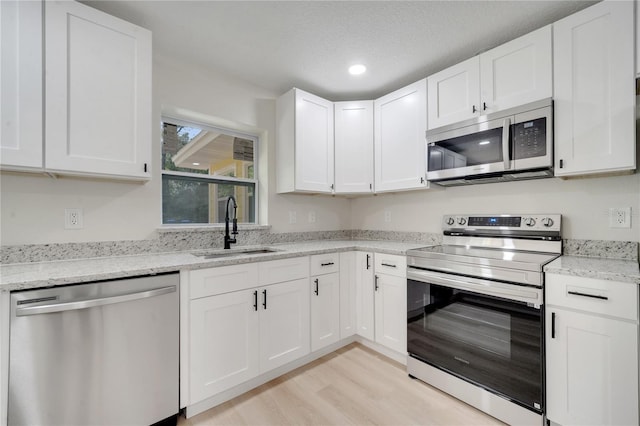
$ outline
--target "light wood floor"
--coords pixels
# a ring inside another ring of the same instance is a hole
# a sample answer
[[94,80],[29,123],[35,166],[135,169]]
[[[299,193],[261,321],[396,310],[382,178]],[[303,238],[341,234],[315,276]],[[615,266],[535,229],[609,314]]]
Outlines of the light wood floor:
[[267,383],[243,395],[189,419],[180,418],[177,426],[228,425],[441,425],[503,425],[499,421],[417,380],[409,378],[403,366],[359,344],[354,343]]

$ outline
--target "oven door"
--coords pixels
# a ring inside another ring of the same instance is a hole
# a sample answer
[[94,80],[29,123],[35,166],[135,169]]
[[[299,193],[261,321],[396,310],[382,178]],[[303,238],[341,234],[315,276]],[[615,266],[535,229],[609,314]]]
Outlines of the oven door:
[[543,328],[542,289],[421,270],[410,270],[407,289],[408,303],[408,318],[407,345],[409,355],[539,413],[543,411]]

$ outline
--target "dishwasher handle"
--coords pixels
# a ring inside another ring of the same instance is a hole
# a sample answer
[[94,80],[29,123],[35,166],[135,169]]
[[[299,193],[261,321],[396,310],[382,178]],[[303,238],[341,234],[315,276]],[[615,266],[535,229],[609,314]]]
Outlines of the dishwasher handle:
[[138,292],[106,297],[85,299],[79,300],[62,302],[43,305],[22,307],[16,308],[16,316],[25,316],[68,311],[84,309],[101,306],[127,302],[137,300],[149,298],[175,292],[177,286],[168,286],[160,288]]

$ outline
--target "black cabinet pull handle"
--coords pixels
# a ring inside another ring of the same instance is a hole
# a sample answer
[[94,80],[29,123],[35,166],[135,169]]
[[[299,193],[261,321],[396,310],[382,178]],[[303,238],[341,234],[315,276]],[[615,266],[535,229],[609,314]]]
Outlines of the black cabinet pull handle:
[[263,307],[266,311],[267,307],[267,290],[265,289],[262,291],[263,295]]
[[370,256],[368,253],[366,256],[366,269],[369,270],[370,268]]
[[315,279],[314,281],[315,285],[315,288],[314,293],[317,295],[319,295],[319,279]]
[[393,264],[382,263],[381,265],[383,266],[396,268],[397,266]]
[[257,311],[258,309],[258,292],[256,289],[254,292],[254,310]]
[[573,295],[586,297],[598,299],[603,300],[608,300],[608,298],[607,296],[595,295],[584,293],[573,291],[568,291],[568,294]]
[[555,329],[556,313],[552,311],[551,331],[551,338],[554,339],[555,337]]
[[477,111],[476,107],[474,104],[472,107],[472,113],[476,113]]
[[486,102],[483,102],[483,110],[487,110],[487,107]]
[[321,263],[321,265],[322,267],[327,266],[334,265],[334,262],[329,262],[327,263]]
[[378,279],[379,279],[378,275],[375,275],[374,284],[374,290],[377,291],[378,291],[379,286],[378,283]]
[[563,168],[563,159],[560,159],[559,162],[559,168]]

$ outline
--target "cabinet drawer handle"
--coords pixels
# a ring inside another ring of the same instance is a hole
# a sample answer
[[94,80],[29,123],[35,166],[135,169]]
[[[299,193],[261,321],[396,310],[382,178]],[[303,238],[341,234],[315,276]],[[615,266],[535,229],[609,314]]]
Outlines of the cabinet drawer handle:
[[327,266],[335,265],[334,264],[334,262],[330,262],[326,263],[321,263],[321,265],[322,267]]
[[366,269],[369,270],[370,266],[370,256],[368,253],[366,256]]
[[257,311],[258,309],[258,292],[256,289],[254,292],[254,310]]
[[596,295],[584,293],[573,291],[568,291],[568,294],[573,295],[586,297],[598,299],[603,300],[608,300],[608,297],[606,296]]
[[315,288],[314,293],[317,295],[319,295],[319,279],[315,279],[314,281],[315,285]]
[[552,312],[551,331],[551,338],[554,339],[555,339],[555,327],[556,313],[554,312]]
[[378,291],[379,286],[378,283],[378,279],[379,279],[378,275],[375,275],[374,284],[374,290],[377,291]]
[[263,307],[266,311],[267,307],[267,290],[265,289],[262,291],[263,295]]
[[395,264],[381,263],[382,266],[390,267],[394,268],[398,267]]

